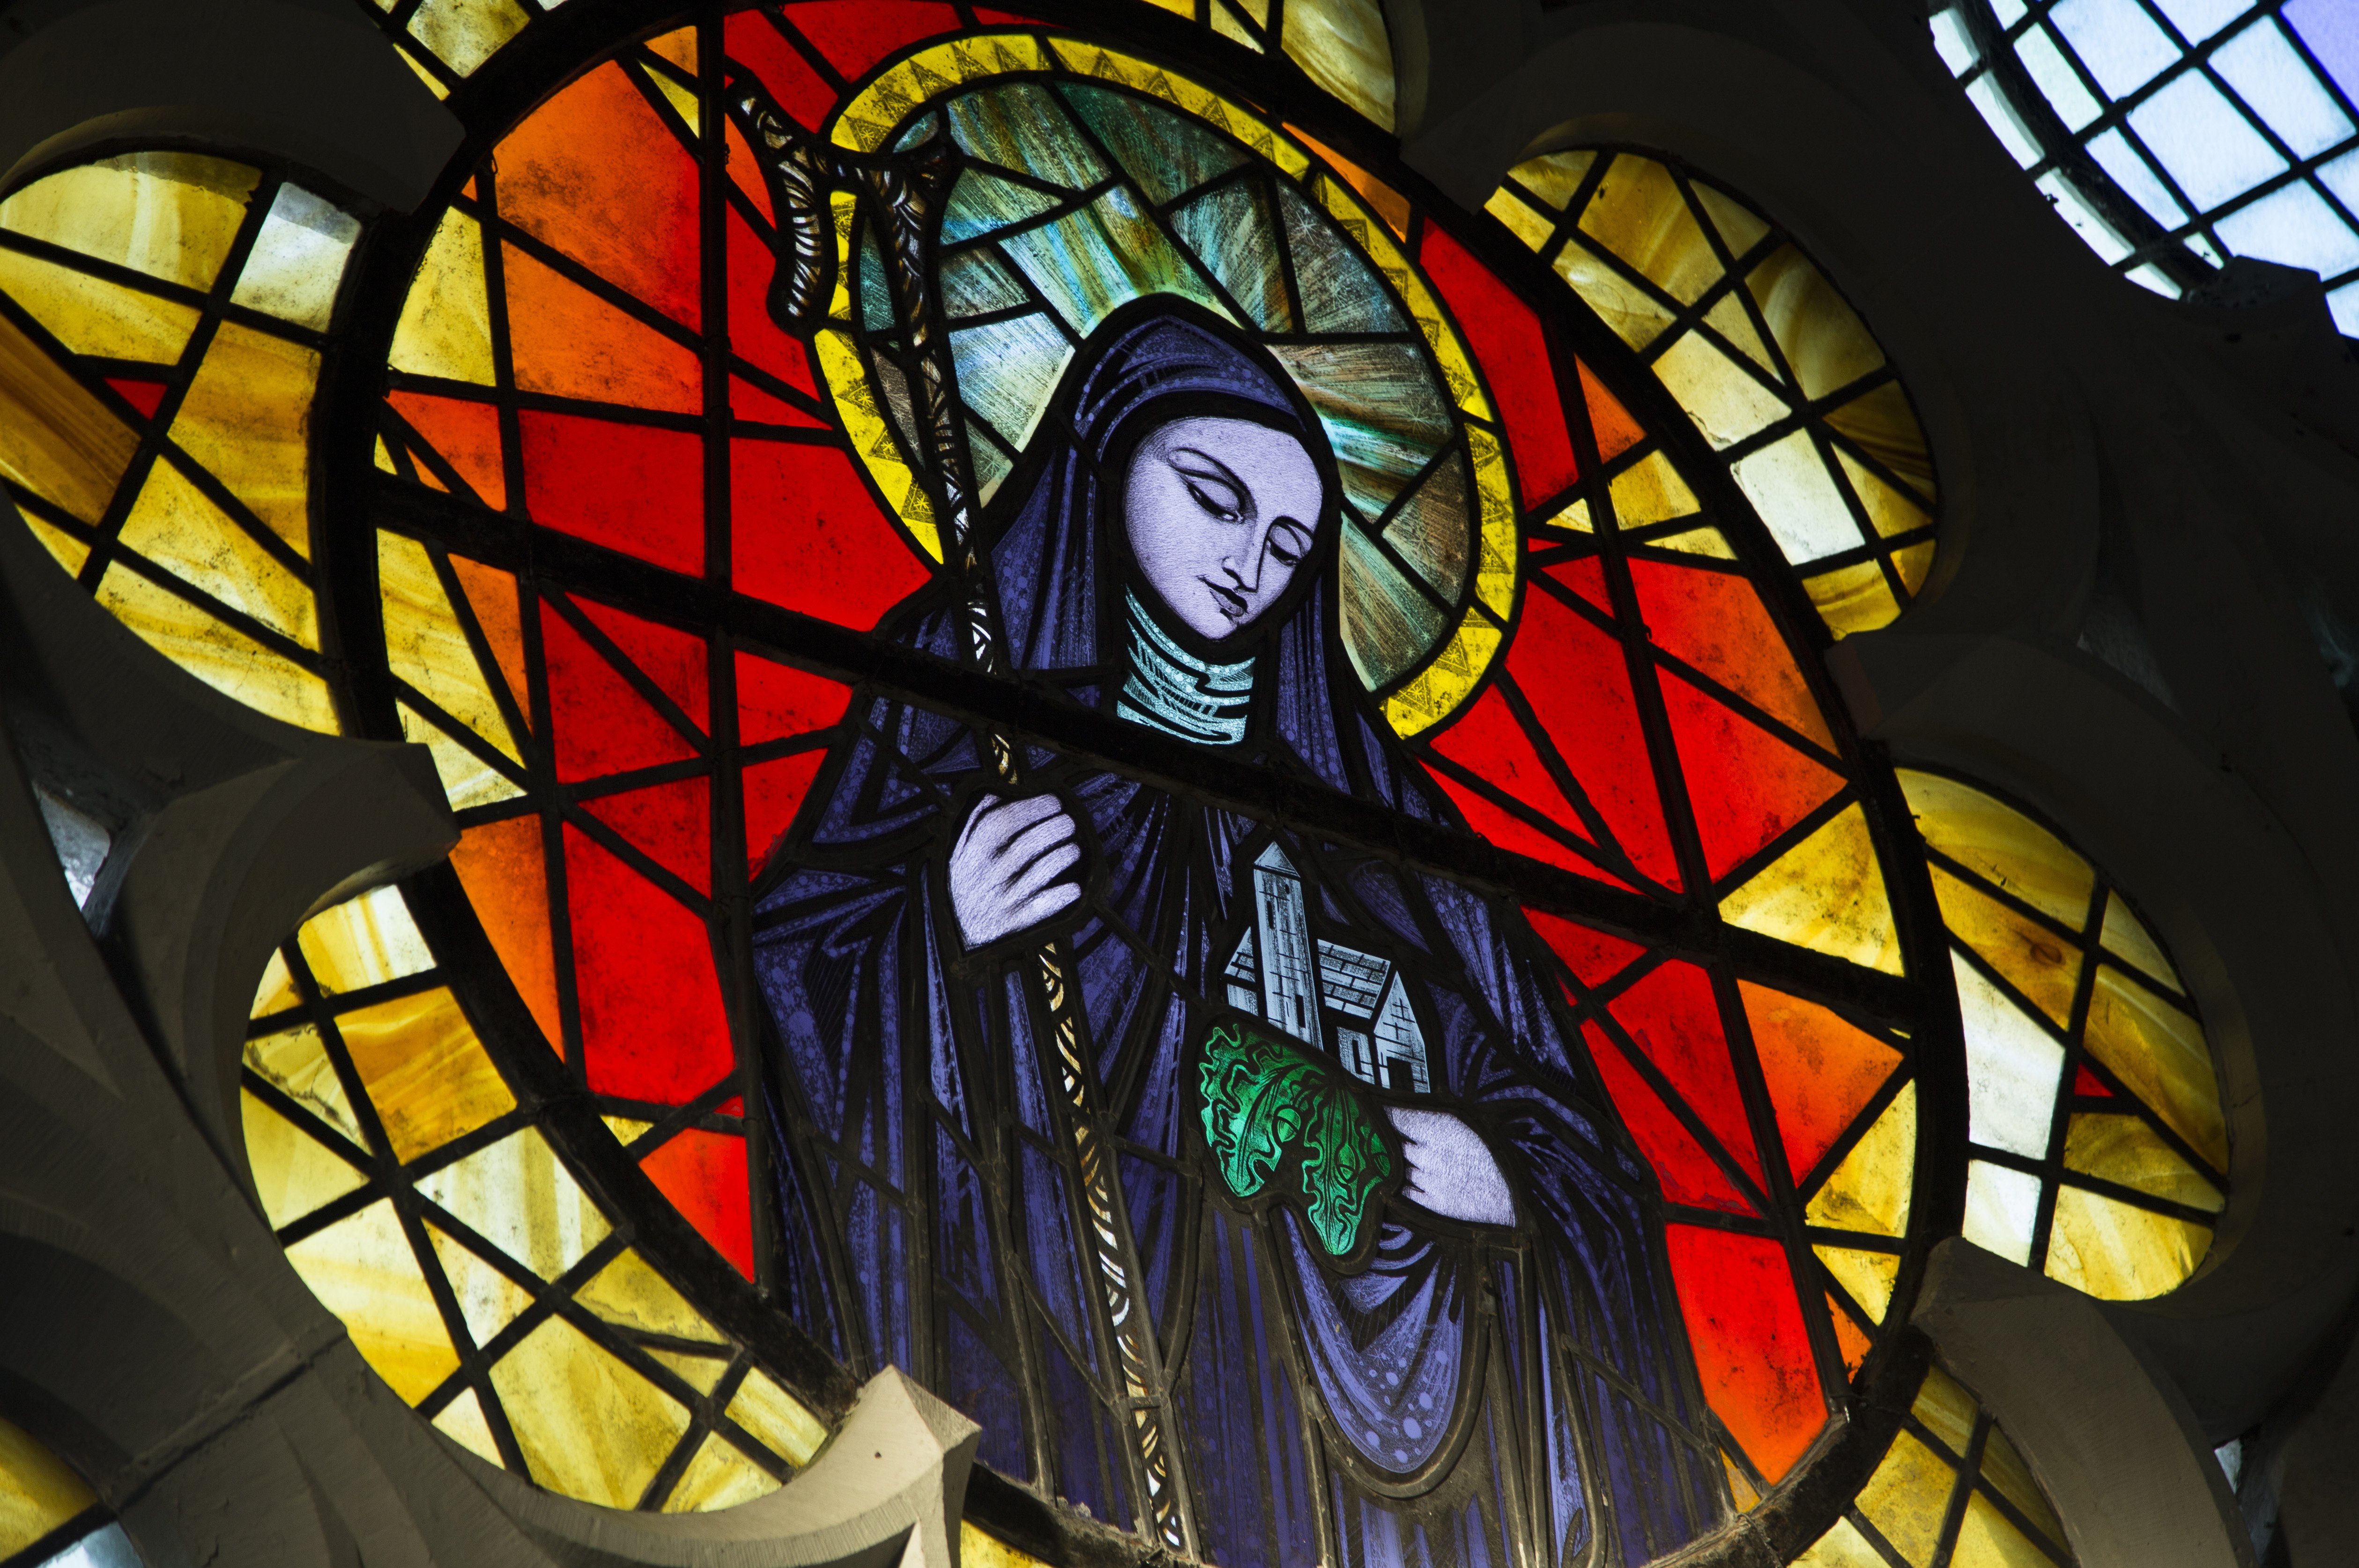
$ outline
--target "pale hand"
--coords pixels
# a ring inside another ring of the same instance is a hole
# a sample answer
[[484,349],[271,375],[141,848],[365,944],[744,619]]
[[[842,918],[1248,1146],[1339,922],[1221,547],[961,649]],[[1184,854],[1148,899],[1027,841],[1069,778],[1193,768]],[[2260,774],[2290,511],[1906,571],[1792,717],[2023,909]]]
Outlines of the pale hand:
[[1401,1138],[1409,1179],[1403,1195],[1435,1214],[1479,1224],[1513,1225],[1515,1217],[1514,1204],[1505,1173],[1479,1133],[1461,1119],[1440,1110],[1386,1106],[1386,1112]]
[[979,796],[948,858],[948,889],[952,910],[966,946],[979,948],[1040,924],[1071,906],[1080,898],[1080,849],[1075,821],[1053,795],[1016,797]]

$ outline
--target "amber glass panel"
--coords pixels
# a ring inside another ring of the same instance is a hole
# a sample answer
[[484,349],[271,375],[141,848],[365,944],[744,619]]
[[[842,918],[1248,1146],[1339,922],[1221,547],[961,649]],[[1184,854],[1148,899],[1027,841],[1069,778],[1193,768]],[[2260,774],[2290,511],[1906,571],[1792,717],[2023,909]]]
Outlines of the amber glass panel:
[[0,1421],[0,1559],[12,1557],[95,1505],[96,1498],[85,1482],[29,1433],[5,1421]]

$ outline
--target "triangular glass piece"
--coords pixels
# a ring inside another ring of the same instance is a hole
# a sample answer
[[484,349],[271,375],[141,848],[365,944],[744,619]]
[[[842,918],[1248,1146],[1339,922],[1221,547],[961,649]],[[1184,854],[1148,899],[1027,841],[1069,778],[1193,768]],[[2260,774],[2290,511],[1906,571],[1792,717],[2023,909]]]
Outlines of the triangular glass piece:
[[1843,776],[1678,676],[1666,671],[1659,677],[1664,704],[1684,768],[1689,795],[1711,876],[1717,881],[1794,827],[1845,786]]
[[1667,1201],[1737,1214],[1754,1212],[1716,1162],[1621,1054],[1593,1023],[1584,1029],[1596,1065],[1624,1123],[1658,1173]]
[[1774,1107],[1792,1179],[1802,1183],[1878,1091],[1902,1058],[1898,1051],[1850,1023],[1824,1005],[1742,980],[1739,988],[1756,1056]]
[[528,1128],[426,1175],[416,1183],[418,1191],[543,1279],[555,1279],[572,1267],[612,1230],[595,1202],[581,1187],[538,1129]]
[[1891,908],[1875,845],[1860,806],[1851,805],[1720,902],[1721,917],[1730,925],[1893,975],[1904,972]]
[[1906,1235],[1915,1170],[1918,1126],[1916,1084],[1904,1085],[1886,1109],[1808,1202],[1806,1215],[1811,1226],[1899,1238]]

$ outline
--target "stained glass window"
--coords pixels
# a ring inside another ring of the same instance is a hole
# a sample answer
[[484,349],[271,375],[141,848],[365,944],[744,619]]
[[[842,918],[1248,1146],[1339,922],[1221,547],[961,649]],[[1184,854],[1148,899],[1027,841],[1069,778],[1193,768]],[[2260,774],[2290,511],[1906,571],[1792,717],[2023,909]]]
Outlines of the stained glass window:
[[121,1527],[82,1476],[28,1432],[0,1419],[0,1564],[7,1568],[140,1568],[143,1560]]
[[2032,175],[2053,206],[2110,267],[2170,297],[2203,283],[2228,256],[2247,256],[2316,272],[2326,281],[2329,307],[2345,335],[2359,335],[2359,41],[2346,7],[2332,0],[1960,0],[1933,13],[1932,27],[1941,56],[2012,157]]
[[[1918,1153],[1965,1122],[1951,969],[1899,778],[1858,742],[1814,651],[1899,613],[1930,569],[1937,491],[1908,395],[1863,321],[1781,230],[1703,177],[1631,152],[1561,153],[1518,168],[1486,218],[1431,203],[1386,157],[1389,55],[1373,6],[1219,0],[1072,26],[900,0],[706,7],[650,35],[534,32],[534,10],[429,0],[386,16],[476,137],[420,212],[358,226],[273,176],[143,154],[66,174],[234,235],[210,270],[147,294],[186,309],[190,337],[128,354],[43,326],[79,288],[143,266],[13,196],[0,244],[59,265],[7,290],[24,348],[0,388],[39,414],[5,472],[60,563],[182,664],[267,712],[429,749],[462,833],[450,863],[314,917],[279,951],[257,992],[241,1078],[250,1176],[288,1257],[388,1384],[452,1441],[550,1489],[616,1508],[703,1510],[770,1491],[810,1458],[865,1375],[898,1365],[984,1426],[970,1521],[1017,1538],[1030,1493],[1217,1563],[1657,1559],[1865,1444],[1854,1410],[1913,1396],[1905,1321],[1926,1249],[1961,1212],[1968,1176]],[[303,376],[247,382],[280,456],[266,484],[187,411],[232,329],[313,355]],[[273,562],[196,574],[121,519],[173,473]],[[194,632],[164,639],[108,584],[120,573],[167,596]],[[280,568],[310,630],[273,633],[245,596]],[[256,274],[282,205],[310,239]]]
[[2123,892],[2049,827],[1986,791],[1945,775],[1904,769],[1900,778],[1925,843],[1933,885],[1951,939],[1966,1045],[1971,1152],[1963,1234],[1973,1242],[2093,1295],[2112,1300],[2153,1297],[2178,1286],[2203,1260],[2226,1197],[2230,1140],[2212,1052],[2178,969]]

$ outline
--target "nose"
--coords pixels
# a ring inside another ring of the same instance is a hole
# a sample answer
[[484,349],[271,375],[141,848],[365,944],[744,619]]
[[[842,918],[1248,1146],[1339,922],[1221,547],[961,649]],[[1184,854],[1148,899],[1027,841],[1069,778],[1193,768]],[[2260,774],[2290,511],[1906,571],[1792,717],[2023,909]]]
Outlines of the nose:
[[1223,560],[1223,566],[1238,588],[1248,593],[1256,590],[1266,551],[1267,524],[1245,527],[1241,542]]

